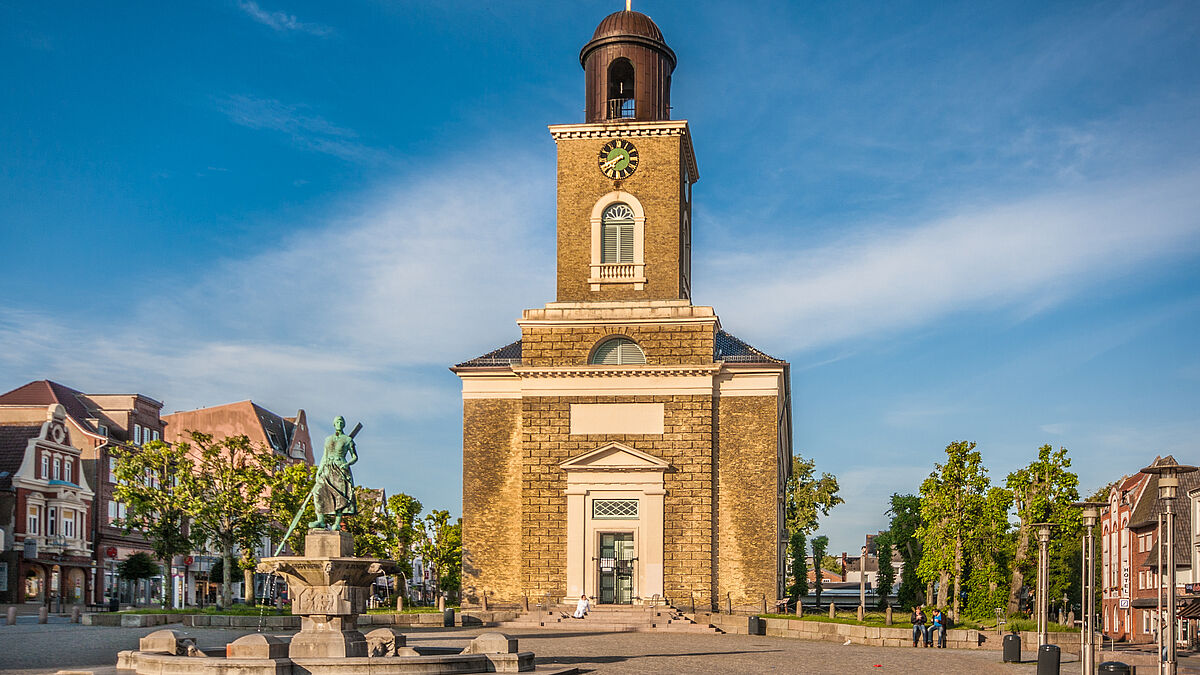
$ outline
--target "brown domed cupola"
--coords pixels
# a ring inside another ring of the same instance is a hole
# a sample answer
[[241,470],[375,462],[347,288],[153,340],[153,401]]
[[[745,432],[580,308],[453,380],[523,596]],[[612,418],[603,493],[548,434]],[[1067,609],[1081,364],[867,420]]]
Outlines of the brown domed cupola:
[[585,71],[586,107],[586,122],[623,121],[653,121],[670,119],[670,92],[671,76],[676,64],[676,55],[665,42],[661,31],[650,17],[636,11],[626,10],[611,14],[600,22],[592,38],[581,50],[580,61]]

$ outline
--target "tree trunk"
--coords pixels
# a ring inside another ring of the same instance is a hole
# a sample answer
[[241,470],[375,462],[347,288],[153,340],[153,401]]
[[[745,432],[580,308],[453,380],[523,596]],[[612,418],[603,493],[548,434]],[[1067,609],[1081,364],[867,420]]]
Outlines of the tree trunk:
[[940,608],[946,606],[946,598],[949,581],[949,572],[946,570],[942,570],[939,577],[938,584],[936,606]]
[[171,568],[172,556],[161,559],[163,574],[163,597],[162,606],[165,608],[170,608],[173,600],[173,577]]
[[1030,541],[1029,529],[1026,523],[1022,521],[1019,529],[1016,550],[1012,565],[1012,573],[1009,597],[1007,604],[1007,614],[1014,615],[1019,611],[1020,591],[1025,586],[1025,581],[1021,566],[1028,557]]
[[244,582],[243,597],[244,602],[252,605],[255,598],[255,591],[253,577],[254,572],[253,569],[248,569],[243,571],[243,580]]
[[963,571],[963,557],[961,529],[959,529],[955,539],[955,554],[954,587],[951,617],[956,623],[959,619],[959,615],[961,598],[961,582]]
[[222,591],[219,604],[226,609],[232,606],[232,576],[234,572],[234,559],[231,550],[227,549],[222,554],[223,571],[222,578]]

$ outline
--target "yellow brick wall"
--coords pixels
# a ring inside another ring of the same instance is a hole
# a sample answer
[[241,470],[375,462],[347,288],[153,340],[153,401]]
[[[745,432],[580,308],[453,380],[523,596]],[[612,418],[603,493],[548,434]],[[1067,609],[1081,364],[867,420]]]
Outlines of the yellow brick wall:
[[524,365],[537,367],[586,365],[592,351],[602,338],[611,335],[625,335],[637,342],[645,354],[648,365],[705,365],[713,363],[714,339],[714,324],[636,325],[626,326],[524,326],[522,333],[522,360]]
[[777,599],[778,512],[777,505],[778,402],[775,397],[724,397],[718,400],[717,519],[717,572],[719,580],[719,596],[724,603],[728,592],[734,605],[760,603],[764,594],[770,604]]
[[631,137],[627,139],[637,147],[640,161],[637,170],[621,183],[620,189],[636,196],[646,213],[644,252],[647,282],[641,292],[628,285],[605,285],[598,291],[592,291],[588,282],[591,260],[591,211],[600,197],[616,189],[614,182],[602,174],[597,165],[598,152],[609,138],[563,139],[558,140],[558,253],[557,298],[561,302],[681,298],[680,263],[681,162],[684,148],[681,136]]
[[[713,405],[711,396],[592,396],[588,397],[528,397],[523,400],[523,472],[521,504],[525,517],[522,527],[522,579],[531,596],[547,592],[560,597],[566,590],[566,504],[565,497],[566,475],[557,465],[609,442],[619,442],[667,461],[673,467],[664,476],[665,497],[664,532],[664,589],[668,598],[686,598],[693,591],[699,604],[711,602],[713,582],[712,520],[713,516]],[[663,435],[569,435],[570,403],[663,402],[666,422]]]
[[463,590],[465,598],[471,604],[478,604],[478,594],[486,589],[492,601],[517,602],[522,593],[520,564],[521,552],[521,401],[517,399],[464,399],[463,454]]

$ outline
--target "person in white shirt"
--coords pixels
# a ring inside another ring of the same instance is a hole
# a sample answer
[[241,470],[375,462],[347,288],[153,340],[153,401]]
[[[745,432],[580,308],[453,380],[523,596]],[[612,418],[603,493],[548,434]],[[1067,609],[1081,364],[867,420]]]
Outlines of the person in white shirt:
[[580,619],[584,618],[588,612],[590,605],[587,595],[581,595],[581,597],[577,604],[575,611],[572,616],[573,618]]

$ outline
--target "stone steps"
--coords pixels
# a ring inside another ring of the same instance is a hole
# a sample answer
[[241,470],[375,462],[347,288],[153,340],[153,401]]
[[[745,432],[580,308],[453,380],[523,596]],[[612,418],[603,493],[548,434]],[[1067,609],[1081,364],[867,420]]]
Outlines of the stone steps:
[[584,619],[570,618],[575,606],[552,605],[550,610],[542,609],[529,610],[512,620],[499,623],[499,628],[558,628],[589,632],[682,632],[715,634],[723,631],[706,624],[698,624],[670,606],[659,606],[651,608],[600,606],[592,608]]

